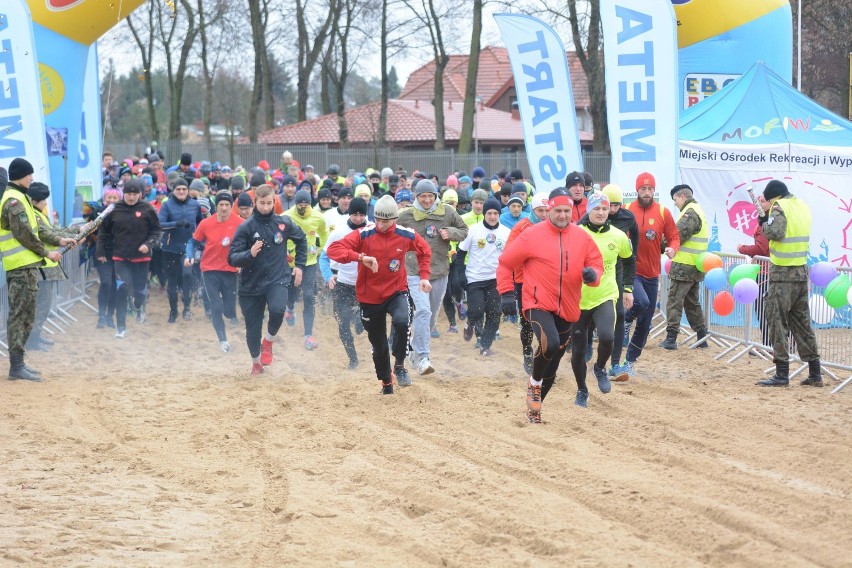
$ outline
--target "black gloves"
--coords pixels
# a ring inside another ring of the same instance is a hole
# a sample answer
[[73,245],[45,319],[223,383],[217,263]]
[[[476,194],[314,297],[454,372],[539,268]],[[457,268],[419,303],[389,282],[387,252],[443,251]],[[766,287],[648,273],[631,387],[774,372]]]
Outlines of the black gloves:
[[191,223],[189,221],[185,220],[180,220],[182,221],[176,221],[176,227],[181,228],[187,228],[191,227]]
[[597,274],[593,268],[589,267],[585,267],[582,271],[582,276],[584,284],[589,284],[594,283],[597,279]]
[[501,303],[501,310],[503,315],[510,316],[514,316],[518,313],[516,296],[514,292],[507,292],[500,295]]

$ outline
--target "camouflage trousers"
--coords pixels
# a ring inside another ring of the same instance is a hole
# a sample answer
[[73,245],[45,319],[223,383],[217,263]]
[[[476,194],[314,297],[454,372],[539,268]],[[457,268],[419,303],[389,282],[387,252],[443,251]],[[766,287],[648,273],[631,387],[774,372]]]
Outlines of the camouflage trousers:
[[789,336],[791,332],[796,342],[798,353],[802,361],[807,362],[818,360],[819,356],[816,338],[811,323],[808,301],[808,281],[788,282],[775,282],[769,281],[768,294],[765,304],[765,313],[770,339],[774,352],[774,362],[789,362],[788,346]]
[[8,350],[10,354],[24,354],[27,340],[33,328],[36,312],[36,301],[38,289],[38,283],[41,278],[39,270],[35,268],[14,269],[6,273],[9,309],[7,321],[7,332]]
[[706,324],[703,311],[699,301],[699,292],[700,282],[694,281],[671,280],[667,301],[666,310],[667,332],[677,333],[680,329],[682,312],[685,310],[688,323],[693,330],[706,329]]

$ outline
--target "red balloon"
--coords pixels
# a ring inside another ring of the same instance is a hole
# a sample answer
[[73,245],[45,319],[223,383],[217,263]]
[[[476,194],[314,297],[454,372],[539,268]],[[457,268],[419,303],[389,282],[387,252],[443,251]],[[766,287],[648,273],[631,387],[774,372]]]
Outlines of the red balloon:
[[729,291],[723,291],[715,295],[713,302],[713,308],[716,313],[722,316],[727,316],[734,310],[735,304],[735,300]]
[[672,259],[667,259],[665,262],[665,271],[667,274],[670,273],[672,263]]

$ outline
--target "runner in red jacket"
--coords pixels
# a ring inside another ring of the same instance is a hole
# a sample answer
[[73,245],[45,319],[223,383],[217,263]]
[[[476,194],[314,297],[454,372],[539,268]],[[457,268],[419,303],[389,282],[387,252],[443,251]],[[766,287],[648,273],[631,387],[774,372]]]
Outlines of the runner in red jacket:
[[[550,193],[548,204],[548,220],[527,229],[501,255],[499,264],[511,271],[523,266],[523,314],[530,322],[540,345],[534,356],[532,373],[529,379],[527,395],[527,417],[530,422],[541,423],[541,402],[553,384],[560,360],[569,342],[570,326],[580,315],[579,303],[582,283],[597,287],[603,272],[603,261],[599,250],[590,236],[582,229],[571,223],[573,200],[565,188],[557,188]],[[514,285],[504,269],[498,273],[498,289],[504,304],[515,302]]]
[[[412,306],[409,296],[405,266],[405,254],[411,250],[417,257],[420,278],[419,289],[426,294],[431,290],[430,277],[431,249],[424,239],[412,230],[397,226],[398,208],[394,198],[388,195],[378,200],[374,209],[375,224],[370,224],[330,244],[326,253],[331,260],[341,263],[359,262],[356,293],[361,309],[361,318],[372,347],[377,378],[382,381],[383,394],[393,394],[393,379],[395,375],[400,386],[411,385],[404,363],[407,355]],[[392,349],[395,362],[392,375],[385,317],[391,315],[394,336]]]

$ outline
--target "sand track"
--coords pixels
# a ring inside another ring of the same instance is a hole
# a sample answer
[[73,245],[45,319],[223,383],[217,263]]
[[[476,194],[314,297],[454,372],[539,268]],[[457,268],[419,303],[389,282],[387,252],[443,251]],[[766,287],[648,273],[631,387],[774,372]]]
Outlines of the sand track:
[[356,338],[362,366],[349,372],[329,316],[318,316],[320,350],[308,353],[301,346],[301,323],[283,330],[276,348],[276,362],[262,378],[251,379],[242,330],[229,330],[233,351],[226,355],[217,350],[211,325],[203,318],[166,325],[163,296],[155,293],[147,323],[130,323],[125,341],[94,327],[95,315],[78,306],[75,333],[59,337],[51,354],[31,353],[30,362],[50,378],[40,385],[0,380],[0,564],[253,566],[308,565],[753,566],[852,566],[852,472],[851,391],[830,397],[827,389],[760,390],[752,386],[765,364],[743,360],[729,367],[712,361],[713,352],[647,350],[637,377],[603,396],[593,388],[588,411],[575,408],[568,361],[544,407],[545,425],[533,428],[522,420],[524,381],[516,330],[504,323],[494,358],[483,359],[458,336],[446,334],[432,342],[437,373],[390,397],[379,396],[365,337]]

